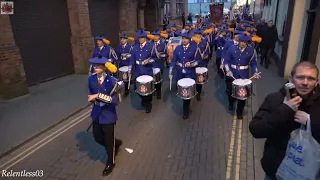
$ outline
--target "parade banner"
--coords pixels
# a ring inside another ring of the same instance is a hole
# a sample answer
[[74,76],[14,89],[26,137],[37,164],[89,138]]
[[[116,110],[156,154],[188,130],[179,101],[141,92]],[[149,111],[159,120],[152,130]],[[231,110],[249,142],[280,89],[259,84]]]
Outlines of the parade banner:
[[223,15],[224,3],[220,4],[214,4],[210,5],[210,9],[211,19],[215,22],[219,22],[223,19]]

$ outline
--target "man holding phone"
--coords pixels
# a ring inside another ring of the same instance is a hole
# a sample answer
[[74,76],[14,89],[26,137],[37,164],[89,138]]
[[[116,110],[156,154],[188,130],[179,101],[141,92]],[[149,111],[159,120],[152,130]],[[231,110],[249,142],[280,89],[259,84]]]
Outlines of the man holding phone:
[[284,87],[278,92],[272,93],[267,96],[250,123],[249,128],[252,135],[256,138],[266,138],[263,156],[261,160],[262,167],[266,174],[265,180],[277,180],[275,175],[285,155],[288,142],[290,138],[290,133],[296,129],[300,128],[301,125],[306,125],[307,121],[310,120],[312,135],[320,144],[320,90],[318,80],[319,70],[315,65],[307,61],[303,61],[295,65],[292,70],[290,80],[295,87],[297,96],[287,99],[286,94],[287,92]]

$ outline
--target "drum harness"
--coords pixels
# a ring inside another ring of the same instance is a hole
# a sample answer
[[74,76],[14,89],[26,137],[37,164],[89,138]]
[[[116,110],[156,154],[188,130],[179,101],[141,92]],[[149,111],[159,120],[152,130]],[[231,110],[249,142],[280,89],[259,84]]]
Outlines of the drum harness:
[[158,59],[165,59],[161,57],[160,58],[160,53],[164,54],[166,51],[166,47],[165,45],[164,51],[159,53],[156,46],[158,45],[156,44],[154,44],[153,49],[151,54],[152,54],[154,50]]
[[[204,51],[202,53],[201,51],[198,43],[197,48],[197,52],[196,53],[199,51],[200,54],[202,59],[204,59],[204,55],[206,51],[208,48],[209,44],[207,43],[206,42],[206,47]],[[207,58],[206,57],[206,59],[207,59]]]

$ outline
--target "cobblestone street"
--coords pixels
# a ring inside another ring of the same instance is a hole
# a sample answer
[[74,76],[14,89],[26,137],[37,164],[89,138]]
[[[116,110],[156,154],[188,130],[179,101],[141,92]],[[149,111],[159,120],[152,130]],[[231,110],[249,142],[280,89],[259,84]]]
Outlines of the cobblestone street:
[[[227,99],[224,80],[217,76],[213,69],[213,62],[209,66],[210,82],[204,85],[201,103],[192,99],[191,106],[192,112],[188,120],[182,120],[182,100],[175,95],[175,90],[169,91],[169,82],[165,71],[163,90],[163,97],[161,101],[154,98],[152,113],[146,114],[140,106],[140,99],[133,91],[118,107],[119,120],[116,129],[116,136],[124,142],[119,153],[116,158],[116,167],[111,175],[107,177],[101,176],[106,160],[105,149],[95,142],[91,133],[84,132],[90,123],[89,115],[90,109],[86,109],[70,119],[84,119],[80,123],[72,126],[62,134],[53,140],[49,139],[45,145],[35,144],[40,149],[34,152],[26,148],[28,157],[9,162],[0,168],[15,171],[25,170],[27,171],[44,170],[44,176],[38,179],[81,179],[86,180],[90,179],[145,180],[161,179],[176,180],[199,180],[254,179],[254,161],[253,140],[248,130],[248,123],[252,116],[251,108],[252,100],[249,101],[242,121],[234,119],[234,114],[227,111]],[[16,152],[4,158],[0,164],[15,156]],[[133,149],[132,153],[127,152],[125,148]],[[41,137],[33,143],[42,142]],[[20,178],[6,178],[10,179],[22,179]]]

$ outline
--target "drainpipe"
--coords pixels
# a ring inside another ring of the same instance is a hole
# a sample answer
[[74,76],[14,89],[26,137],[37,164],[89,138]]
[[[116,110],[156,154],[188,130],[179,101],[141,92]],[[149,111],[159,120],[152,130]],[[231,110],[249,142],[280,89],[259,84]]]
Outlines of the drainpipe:
[[280,0],[277,0],[276,11],[274,23],[275,26],[277,22],[277,18],[279,5]]

